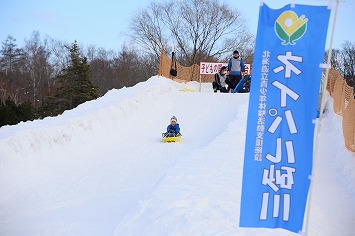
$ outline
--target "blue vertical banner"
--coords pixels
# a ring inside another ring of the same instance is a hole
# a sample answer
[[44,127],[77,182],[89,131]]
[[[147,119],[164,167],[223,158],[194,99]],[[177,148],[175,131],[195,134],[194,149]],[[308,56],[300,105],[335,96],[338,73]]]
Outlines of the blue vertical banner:
[[254,54],[252,83],[250,95],[244,163],[240,217],[240,227],[282,228],[294,232],[302,231],[303,222],[309,188],[312,169],[313,147],[313,137],[317,115],[318,94],[320,85],[322,70],[319,65],[324,61],[325,44],[330,12],[327,6],[287,5],[280,9],[271,9],[265,3],[260,7],[256,45]]

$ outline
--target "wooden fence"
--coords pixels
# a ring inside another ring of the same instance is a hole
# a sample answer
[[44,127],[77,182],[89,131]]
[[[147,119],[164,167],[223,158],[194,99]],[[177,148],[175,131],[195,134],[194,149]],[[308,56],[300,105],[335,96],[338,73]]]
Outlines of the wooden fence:
[[334,70],[330,70],[328,80],[327,89],[333,98],[334,101],[333,106],[334,112],[343,117],[342,124],[343,134],[345,141],[345,145],[348,150],[355,152],[355,107],[354,88],[348,85],[345,80],[340,74],[340,73]]

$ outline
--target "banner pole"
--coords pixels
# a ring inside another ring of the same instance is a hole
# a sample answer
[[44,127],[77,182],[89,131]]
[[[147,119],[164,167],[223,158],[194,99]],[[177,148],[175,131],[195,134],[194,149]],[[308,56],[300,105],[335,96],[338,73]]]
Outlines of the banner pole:
[[320,122],[321,122],[325,104],[324,103],[324,95],[327,84],[329,74],[330,64],[332,52],[332,47],[333,41],[336,22],[340,0],[336,0],[336,6],[335,10],[331,36],[328,55],[327,61],[326,74],[323,82],[321,88],[322,86],[321,107],[319,117],[317,121],[316,122],[316,128],[314,134],[314,152],[312,170],[312,176],[309,176],[311,182],[310,185],[309,194],[307,204],[307,209],[305,218],[304,223],[304,234],[302,234],[306,236],[308,235],[309,227],[309,220],[311,204],[313,189],[314,181],[316,162],[318,151],[318,139],[317,137],[320,131],[320,126],[321,128]]
[[201,75],[200,73],[199,80],[199,92],[201,92],[201,84],[202,82]]
[[328,55],[327,62],[326,72],[324,80],[322,84],[322,89],[321,104],[319,118],[319,120],[321,120],[323,115],[325,103],[324,105],[324,95],[327,85],[329,75],[329,71],[331,66],[331,60],[332,52],[333,48],[332,47],[334,35],[335,28],[337,17],[339,5],[340,0],[336,0],[336,5],[334,17],[334,20],[332,28],[332,32],[330,42]]

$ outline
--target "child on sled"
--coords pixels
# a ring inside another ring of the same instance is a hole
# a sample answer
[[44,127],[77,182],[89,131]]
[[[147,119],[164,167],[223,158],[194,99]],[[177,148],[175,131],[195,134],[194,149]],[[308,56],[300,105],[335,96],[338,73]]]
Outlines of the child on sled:
[[179,124],[177,123],[177,119],[174,115],[170,120],[170,124],[167,127],[167,132],[163,133],[162,136],[165,137],[174,137],[181,136]]

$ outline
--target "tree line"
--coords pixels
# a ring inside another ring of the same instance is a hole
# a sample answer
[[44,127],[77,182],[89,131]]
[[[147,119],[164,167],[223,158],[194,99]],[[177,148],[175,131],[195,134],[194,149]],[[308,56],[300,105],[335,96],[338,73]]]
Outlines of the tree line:
[[23,121],[61,114],[64,110],[71,109],[88,100],[94,99],[105,94],[110,89],[134,85],[139,82],[143,81],[156,74],[159,64],[156,58],[146,54],[139,54],[131,48],[123,46],[120,51],[107,50],[94,46],[82,47],[76,42],[71,44],[48,37],[43,39],[38,31],[34,31],[28,40],[26,39],[23,47],[18,47],[15,38],[9,35],[2,44],[0,52],[0,125],[13,124]]
[[[108,50],[94,45],[84,46],[77,42],[68,43],[48,36],[43,38],[38,31],[34,31],[21,47],[18,46],[14,37],[10,35],[2,42],[0,53],[0,126],[7,124],[15,124],[22,121],[61,114],[65,110],[71,109],[86,101],[103,95],[110,89],[132,86],[157,74],[161,50],[168,53],[175,52],[176,57],[180,64],[186,66],[197,64],[201,61],[218,62],[227,60],[236,48],[246,62],[252,62],[255,40],[255,36],[250,33],[246,20],[239,10],[217,0],[183,0],[179,1],[169,0],[162,2],[153,1],[146,7],[141,9],[134,14],[129,24],[130,29],[126,35],[130,41],[129,46],[123,46],[118,51]],[[345,42],[340,49],[333,50],[331,62],[333,68],[342,72],[349,85],[355,86],[355,44],[351,42]]]
[[[8,97],[14,100],[16,104],[26,101],[30,101],[36,109],[43,103],[43,98],[51,94],[56,87],[56,81],[52,79],[61,74],[65,68],[69,65],[70,59],[69,43],[54,39],[49,37],[42,39],[38,31],[34,31],[29,39],[25,39],[25,45],[21,48],[17,46],[16,39],[9,35],[3,43],[0,52],[0,97],[3,101]],[[85,48],[76,43],[78,46],[77,50],[80,56],[87,58],[87,63],[89,64],[92,76],[92,81],[98,88],[100,96],[113,88],[121,88],[125,86],[131,86],[148,78],[155,73],[156,75],[157,67],[156,59],[147,55],[137,54],[135,50],[123,46],[119,52],[109,51],[92,45]]]

